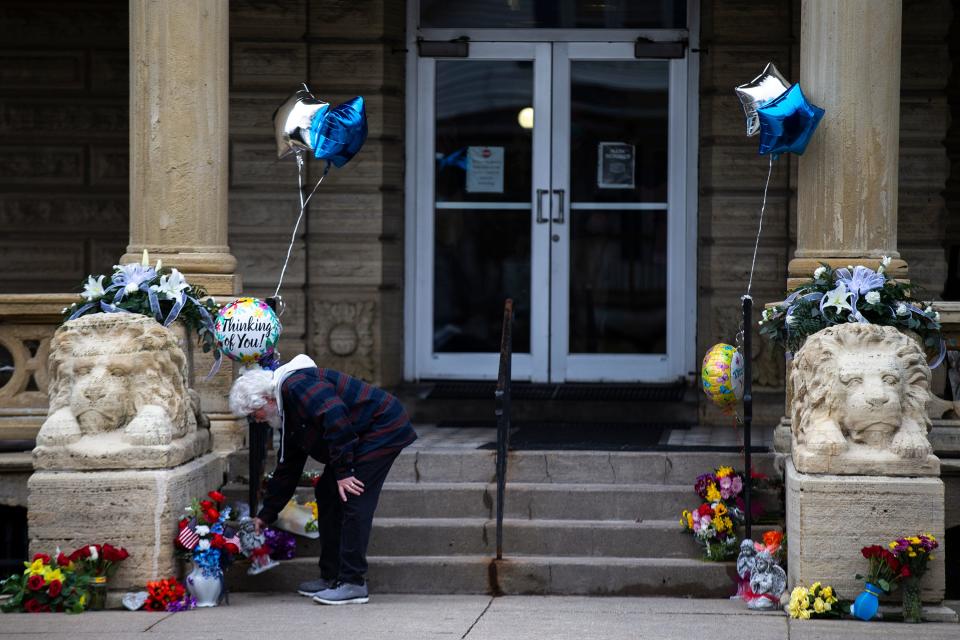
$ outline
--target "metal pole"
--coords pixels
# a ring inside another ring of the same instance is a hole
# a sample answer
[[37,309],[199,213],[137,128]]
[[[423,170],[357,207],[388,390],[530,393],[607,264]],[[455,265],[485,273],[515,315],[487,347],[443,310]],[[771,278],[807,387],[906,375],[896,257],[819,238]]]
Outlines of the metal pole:
[[743,393],[744,452],[745,481],[744,486],[745,520],[745,537],[752,540],[752,519],[751,498],[752,486],[751,440],[752,406],[752,297],[748,295],[743,295],[742,302],[743,350],[744,370]]
[[495,414],[497,418],[497,452],[496,465],[497,487],[496,525],[496,560],[502,560],[503,535],[503,519],[507,454],[509,446],[512,343],[512,299],[507,299],[504,306],[503,323],[497,388],[495,392]]

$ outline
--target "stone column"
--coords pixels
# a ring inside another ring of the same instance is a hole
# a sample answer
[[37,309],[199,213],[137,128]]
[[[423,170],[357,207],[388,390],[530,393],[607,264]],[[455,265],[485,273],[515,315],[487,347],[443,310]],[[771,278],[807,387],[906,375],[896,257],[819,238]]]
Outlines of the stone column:
[[796,258],[789,262],[789,288],[808,278],[820,261],[839,266],[855,263],[876,267],[883,254],[894,258],[890,270],[894,275],[906,276],[906,265],[897,252],[898,167],[900,94],[901,0],[803,0],[801,22],[801,62],[800,83],[807,98],[827,111],[799,164]]
[[[223,300],[236,296],[241,290],[236,261],[228,246],[228,136],[229,4],[227,0],[130,0],[130,242],[122,262],[137,261],[145,248],[152,260],[161,259],[165,265],[178,268],[190,283],[204,287],[208,293]],[[234,375],[226,360],[220,374],[208,382],[203,380],[212,358],[200,354],[195,358],[196,388],[201,395],[204,411],[210,415],[215,448],[232,448],[242,443],[243,426],[229,415],[225,398]]]

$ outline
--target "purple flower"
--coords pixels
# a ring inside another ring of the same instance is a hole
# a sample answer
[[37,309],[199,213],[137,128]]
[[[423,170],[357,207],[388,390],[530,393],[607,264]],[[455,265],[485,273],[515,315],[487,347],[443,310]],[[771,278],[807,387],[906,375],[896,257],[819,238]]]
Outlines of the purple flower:
[[698,476],[695,482],[694,489],[698,496],[705,500],[706,498],[706,492],[709,484],[716,483],[716,478],[711,472],[706,474],[702,474]]
[[272,528],[267,528],[264,532],[267,547],[269,548],[271,557],[278,560],[288,560],[295,558],[296,546],[296,540],[293,534],[280,530]]
[[728,475],[720,478],[718,483],[722,499],[729,499],[732,495],[732,477]]
[[739,495],[743,488],[742,480],[739,475],[732,476],[731,485],[732,495]]
[[166,608],[168,612],[178,612],[185,611],[196,608],[196,600],[193,596],[187,595],[181,600],[175,601],[168,603]]

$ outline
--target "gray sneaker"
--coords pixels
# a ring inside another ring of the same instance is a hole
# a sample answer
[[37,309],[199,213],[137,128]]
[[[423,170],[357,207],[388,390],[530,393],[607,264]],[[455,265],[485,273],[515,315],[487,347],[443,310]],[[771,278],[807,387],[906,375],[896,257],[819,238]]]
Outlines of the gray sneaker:
[[329,589],[335,586],[335,581],[328,580],[321,578],[304,582],[299,585],[297,591],[299,594],[307,597],[312,597],[321,592]]
[[342,582],[334,587],[321,592],[313,597],[314,602],[327,605],[360,604],[367,603],[369,599],[368,594],[368,588],[366,584],[359,585],[346,582]]

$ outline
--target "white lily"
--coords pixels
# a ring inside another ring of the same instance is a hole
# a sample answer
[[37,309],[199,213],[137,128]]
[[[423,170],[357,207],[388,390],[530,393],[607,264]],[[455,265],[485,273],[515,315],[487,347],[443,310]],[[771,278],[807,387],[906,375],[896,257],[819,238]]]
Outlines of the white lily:
[[821,311],[827,307],[835,307],[838,312],[843,309],[853,311],[849,301],[851,292],[847,290],[846,285],[841,282],[836,288],[828,292],[824,297],[821,303]]
[[105,293],[103,285],[103,280],[105,276],[101,275],[96,279],[92,276],[88,276],[88,280],[84,285],[84,291],[79,295],[89,302],[96,300],[102,297]]
[[910,312],[908,307],[906,303],[900,302],[896,308],[896,316],[908,316]]
[[787,315],[785,319],[785,324],[788,326],[793,326],[795,325],[797,321],[794,315]]
[[142,258],[141,265],[145,267],[149,267],[149,263],[148,250],[144,249],[142,254]]
[[821,265],[821,266],[816,269],[813,273],[814,280],[815,279],[819,279],[823,276],[826,271],[825,267]]
[[173,300],[179,298],[182,291],[189,288],[189,284],[185,280],[180,272],[176,269],[172,269],[171,274],[161,276],[159,285],[151,285],[151,290],[162,295],[167,299]]

